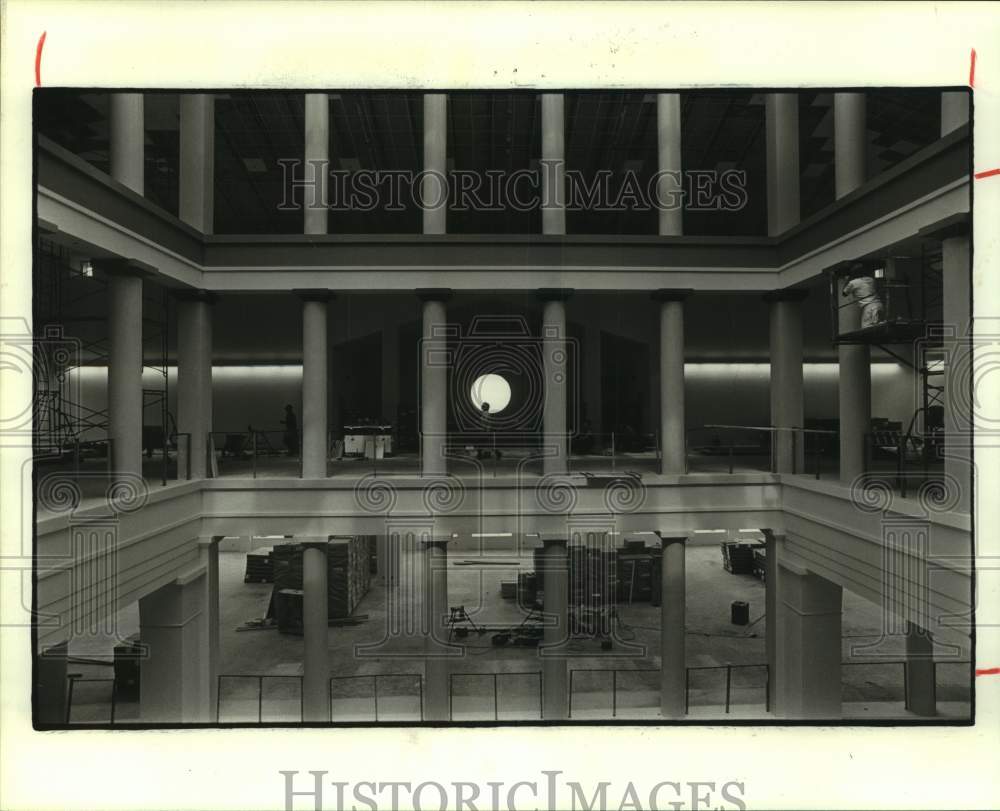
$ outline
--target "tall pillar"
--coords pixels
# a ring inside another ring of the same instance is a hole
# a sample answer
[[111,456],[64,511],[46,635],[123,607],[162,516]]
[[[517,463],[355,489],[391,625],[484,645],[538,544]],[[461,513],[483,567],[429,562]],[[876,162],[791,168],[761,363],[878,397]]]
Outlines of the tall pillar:
[[[681,110],[680,95],[676,93],[662,93],[657,95],[658,166],[660,174],[658,180],[657,195],[661,206],[659,212],[659,235],[681,235],[683,231],[683,218],[682,197],[679,193],[683,189],[681,153]],[[677,205],[667,205],[668,201]]]
[[220,627],[219,544],[223,536],[199,538],[200,562],[205,566],[205,619],[202,630],[202,649],[207,652],[201,663],[202,677],[208,688],[207,712],[209,720],[217,720],[218,698],[218,682],[220,655]]
[[838,199],[864,184],[866,177],[867,140],[866,135],[866,97],[864,93],[834,93],[834,146],[835,192]]
[[958,510],[971,513],[972,497],[972,416],[974,400],[971,388],[971,373],[973,366],[973,349],[970,338],[972,312],[971,305],[971,267],[970,244],[967,224],[960,224],[955,229],[957,233],[942,240],[943,286],[943,325],[946,330],[953,330],[954,339],[945,343],[946,356],[944,366],[944,470],[947,477],[952,478],[961,485],[961,498]]
[[542,662],[542,719],[548,721],[567,719],[569,714],[568,675],[566,648],[568,640],[568,612],[569,584],[567,540],[546,538],[543,542],[544,547],[543,558],[544,572],[543,609],[544,616],[543,645],[540,651]]
[[307,93],[305,97],[304,110],[304,126],[305,142],[304,147],[305,169],[305,177],[309,184],[304,195],[304,234],[320,235],[328,233],[329,110],[329,96],[325,93]]
[[186,436],[178,436],[178,478],[185,478],[188,468],[192,479],[206,478],[208,466],[208,437],[213,425],[212,332],[212,305],[216,299],[212,292],[191,290],[177,292],[178,305],[177,314],[178,327],[177,344],[177,431]]
[[[840,344],[838,348],[839,371],[838,380],[840,427],[840,478],[848,483],[865,472],[865,436],[870,430],[871,374],[870,349],[868,345]],[[838,199],[853,191],[865,182],[867,145],[866,134],[866,104],[864,93],[836,93],[834,97],[835,194]],[[860,328],[860,310],[853,305],[838,307],[838,328],[840,333],[852,332]],[[842,290],[835,290],[833,295],[840,296]],[[838,304],[845,301],[841,295]]]
[[798,98],[795,93],[770,93],[765,100],[767,177],[768,234],[772,236],[780,234],[799,223],[800,215]]
[[661,560],[662,572],[661,619],[661,711],[664,718],[678,718],[687,714],[686,615],[686,537],[662,537],[663,552]]
[[395,323],[391,323],[387,321],[384,325],[381,335],[381,410],[383,419],[387,420],[397,429],[397,423],[399,396],[399,333]]
[[782,693],[783,716],[792,719],[836,719],[841,716],[842,588],[827,579],[781,561],[778,581],[782,631],[780,657],[782,671],[779,676]]
[[543,373],[543,450],[544,454],[543,467],[545,474],[566,472],[568,455],[568,432],[567,425],[568,391],[567,363],[568,359],[566,315],[566,301],[572,293],[572,289],[539,289],[539,296],[543,302],[542,333]]
[[580,364],[586,389],[584,401],[586,410],[585,415],[590,424],[591,431],[595,438],[594,443],[595,453],[604,439],[599,436],[603,430],[602,345],[602,334],[599,324],[591,323],[586,326],[584,334],[583,362]]
[[329,722],[331,714],[329,686],[328,635],[328,583],[327,540],[318,538],[303,541],[303,606],[302,610],[303,632],[303,668],[302,701],[304,722]]
[[969,123],[969,102],[970,94],[965,91],[946,91],[941,93],[941,137]]
[[451,291],[447,289],[419,289],[416,294],[422,301],[422,338],[420,350],[420,390],[421,394],[420,417],[422,475],[427,476],[443,475],[447,472],[446,451],[447,445],[448,383],[449,354],[447,340],[447,321],[446,302],[450,299]]
[[424,162],[421,183],[421,198],[423,206],[423,234],[445,234],[447,230],[448,185],[447,176],[447,94],[425,93],[423,99],[424,123],[423,150]]
[[208,654],[203,626],[205,622],[206,569],[202,564],[189,573],[139,599],[140,639],[148,654],[140,666],[140,716],[143,723],[193,723],[210,721],[209,713],[210,687],[206,681],[203,663]]
[[914,623],[907,621],[906,626],[906,708],[917,715],[930,717],[937,716],[935,668],[932,637],[929,632]]
[[116,473],[142,475],[143,391],[142,387],[143,345],[142,311],[143,307],[143,281],[137,270],[129,266],[127,262],[113,261],[104,265],[109,277],[108,322],[109,335],[108,388],[109,436],[112,442],[112,455],[113,469]]
[[565,190],[565,136],[564,95],[559,93],[542,93],[541,98],[542,155],[542,220],[543,234],[561,235],[566,233]]
[[692,291],[664,289],[654,292],[654,299],[660,302],[659,334],[660,396],[659,440],[661,451],[661,463],[660,472],[664,474],[684,474],[687,466],[686,452],[685,391],[684,366],[685,356],[684,333],[684,301]]
[[772,471],[779,473],[804,472],[804,439],[801,431],[787,430],[804,427],[803,374],[803,332],[801,303],[809,293],[805,289],[785,289],[771,292],[764,297],[770,304],[770,396],[771,426],[782,430],[776,431],[772,443],[773,452]]
[[144,96],[140,93],[110,93],[109,98],[110,109],[109,120],[109,143],[111,175],[113,179],[123,184],[140,195],[144,195]]
[[765,606],[765,635],[766,657],[768,669],[767,680],[767,702],[770,713],[779,717],[783,711],[780,702],[781,692],[780,676],[781,672],[781,663],[779,657],[781,629],[778,594],[779,559],[782,539],[777,536],[769,529],[765,529]]
[[303,301],[303,335],[301,452],[303,478],[327,478],[328,439],[328,400],[327,309],[331,293],[325,290],[296,291]]
[[[839,367],[838,393],[839,403],[839,415],[840,479],[845,482],[851,482],[864,473],[866,465],[866,435],[870,432],[871,420],[871,370],[870,349],[869,345],[839,345],[838,349]],[[840,311],[842,324],[845,311],[854,311],[854,307],[842,307]],[[841,331],[846,331],[842,325]]]
[[447,540],[439,539],[425,540],[424,564],[426,589],[424,602],[426,637],[425,635],[424,721],[450,721],[449,663],[445,627],[449,614]]
[[180,93],[179,154],[179,218],[206,235],[214,232],[214,127],[215,97],[211,94]]

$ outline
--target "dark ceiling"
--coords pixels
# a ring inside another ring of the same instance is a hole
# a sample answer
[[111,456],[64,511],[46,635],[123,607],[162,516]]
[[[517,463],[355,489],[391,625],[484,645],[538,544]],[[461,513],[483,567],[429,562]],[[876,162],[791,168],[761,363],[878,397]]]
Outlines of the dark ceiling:
[[[281,211],[287,183],[279,159],[303,160],[304,99],[301,93],[264,91],[218,93],[216,107],[215,233],[301,233],[302,211]],[[749,204],[737,212],[684,213],[684,233],[699,235],[766,234],[766,193],[763,95],[748,91],[682,92],[682,162],[685,169],[745,170]],[[599,169],[611,170],[614,192],[628,170],[645,185],[657,168],[655,93],[641,92],[566,92],[566,165],[590,181]],[[451,93],[448,111],[448,161],[450,170],[506,171],[537,168],[541,145],[539,96],[532,91]],[[422,101],[419,92],[335,92],[330,94],[330,156],[333,169],[420,170],[422,162]],[[940,93],[933,90],[875,90],[867,92],[868,177],[874,176],[937,139],[940,127]],[[48,88],[36,91],[37,130],[104,171],[108,170],[108,93]],[[809,216],[834,200],[832,93],[805,91],[800,93],[801,215]],[[146,196],[172,214],[178,212],[178,94],[152,91],[146,94]],[[331,233],[416,233],[421,227],[420,210],[404,195],[399,211],[333,210],[329,215]],[[449,211],[448,230],[455,233],[540,233],[540,212],[500,211]],[[656,210],[618,212],[568,211],[567,228],[570,233],[656,233]]]

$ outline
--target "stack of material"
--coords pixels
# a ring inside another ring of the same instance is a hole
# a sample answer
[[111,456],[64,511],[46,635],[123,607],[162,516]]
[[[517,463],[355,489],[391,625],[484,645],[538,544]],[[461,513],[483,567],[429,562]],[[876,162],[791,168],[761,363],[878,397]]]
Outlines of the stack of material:
[[721,547],[723,564],[726,571],[735,574],[752,574],[754,558],[752,545],[728,542],[722,542]]
[[502,599],[515,599],[517,595],[518,580],[513,580],[507,581],[505,580],[500,582],[501,589],[500,593]]
[[[349,617],[367,592],[371,583],[370,546],[373,542],[370,536],[331,536],[327,544],[328,618],[336,619]],[[298,544],[288,544],[275,547],[272,554],[276,600],[275,610],[278,621],[279,629],[301,627],[301,596],[303,585],[302,569],[303,547]]]
[[753,575],[762,581],[766,582],[766,547],[764,548],[755,548],[754,552]]
[[144,655],[144,650],[137,635],[132,635],[124,643],[114,647],[114,657],[113,664],[115,697],[117,701],[140,701],[140,662]]
[[618,561],[618,597],[621,602],[652,602],[653,590],[653,579],[654,559],[648,550],[641,554],[620,553]]
[[274,581],[274,575],[271,547],[260,547],[249,552],[246,558],[245,583],[269,583]]
[[538,589],[538,579],[535,572],[518,572],[517,591],[517,597],[518,605],[525,611],[531,610],[536,602]]

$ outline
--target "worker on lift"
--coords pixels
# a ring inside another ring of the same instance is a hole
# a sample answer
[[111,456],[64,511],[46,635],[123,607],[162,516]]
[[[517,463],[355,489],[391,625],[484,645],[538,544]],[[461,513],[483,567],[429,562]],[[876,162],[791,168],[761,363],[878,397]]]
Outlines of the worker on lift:
[[884,320],[884,305],[877,292],[875,279],[863,269],[852,272],[843,288],[842,295],[846,297],[851,296],[861,309],[861,329],[867,328],[875,325]]

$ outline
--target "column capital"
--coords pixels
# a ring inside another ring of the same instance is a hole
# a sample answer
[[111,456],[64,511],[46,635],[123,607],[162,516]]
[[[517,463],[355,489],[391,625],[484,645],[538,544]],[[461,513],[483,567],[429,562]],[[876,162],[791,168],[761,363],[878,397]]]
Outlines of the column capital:
[[453,292],[451,288],[417,288],[415,292],[418,298],[423,302],[432,301],[436,301],[447,302],[452,298]]
[[171,291],[171,296],[180,302],[202,302],[213,306],[218,300],[218,294],[213,291],[189,288],[182,288]]
[[93,265],[107,275],[137,276],[141,278],[152,277],[156,272],[156,268],[150,265],[135,259],[129,258],[110,257],[91,260]]
[[655,531],[661,542],[664,549],[669,546],[676,544],[686,544],[688,537],[686,536],[663,536],[659,531]]
[[336,298],[335,294],[331,291],[327,289],[294,289],[292,292],[304,301],[312,301],[327,302]]
[[422,539],[419,541],[425,549],[435,548],[442,549],[447,549],[448,544],[452,542],[453,539],[444,537],[433,537],[429,539]]
[[328,548],[329,538],[318,536],[311,537],[295,538],[293,541],[304,549],[309,548],[321,549],[325,554]]
[[568,540],[564,538],[543,538],[543,544],[545,548],[558,547],[566,547],[568,544]]
[[801,288],[785,288],[767,292],[762,297],[765,302],[799,302],[805,299],[809,294],[809,290]]
[[555,301],[567,301],[573,294],[575,289],[569,288],[538,288],[537,293],[538,297],[544,302]]
[[652,291],[650,295],[655,300],[661,302],[683,301],[689,297],[694,293],[694,289],[680,288],[664,288]]

